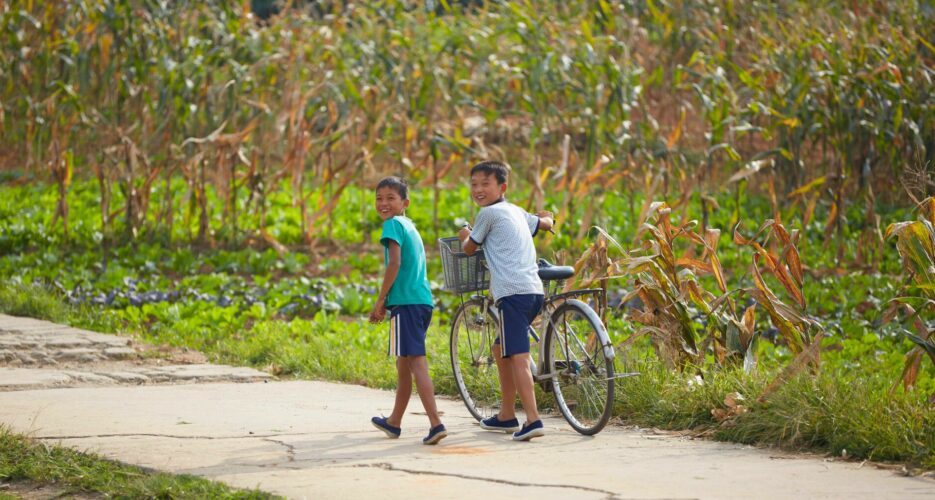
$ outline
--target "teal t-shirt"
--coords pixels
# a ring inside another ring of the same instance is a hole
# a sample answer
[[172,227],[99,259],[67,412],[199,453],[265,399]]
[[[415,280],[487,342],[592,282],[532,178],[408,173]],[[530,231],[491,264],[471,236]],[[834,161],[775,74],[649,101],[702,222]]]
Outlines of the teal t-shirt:
[[390,241],[394,241],[400,246],[401,254],[400,270],[389,292],[386,302],[387,306],[409,305],[420,304],[434,306],[430,286],[427,278],[426,261],[423,242],[413,222],[405,216],[396,216],[384,222],[380,240],[384,247],[385,264],[388,264],[389,255],[388,246]]

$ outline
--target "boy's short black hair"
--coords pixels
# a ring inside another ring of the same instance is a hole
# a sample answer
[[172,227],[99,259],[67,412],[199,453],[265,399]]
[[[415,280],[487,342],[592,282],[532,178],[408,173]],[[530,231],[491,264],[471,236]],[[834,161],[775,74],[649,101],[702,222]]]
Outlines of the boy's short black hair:
[[505,184],[508,180],[510,169],[507,165],[499,161],[483,161],[473,166],[470,172],[471,176],[479,172],[488,175],[494,175],[499,185],[500,184]]
[[394,176],[389,176],[380,180],[375,190],[379,190],[383,188],[390,188],[396,191],[399,195],[401,199],[406,200],[408,199],[408,184],[404,179]]

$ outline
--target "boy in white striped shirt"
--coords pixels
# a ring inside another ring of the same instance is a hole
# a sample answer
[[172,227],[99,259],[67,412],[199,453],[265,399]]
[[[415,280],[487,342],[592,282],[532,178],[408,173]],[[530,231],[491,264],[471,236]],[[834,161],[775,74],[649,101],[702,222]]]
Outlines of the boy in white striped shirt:
[[[552,214],[544,211],[534,215],[506,201],[505,196],[510,169],[500,161],[484,161],[471,168],[471,198],[481,207],[472,229],[464,228],[459,234],[464,252],[471,256],[483,244],[491,278],[491,293],[497,305],[501,330],[493,350],[498,370],[503,401],[499,413],[481,421],[481,427],[488,430],[513,432],[513,440],[524,441],[544,435],[544,429],[538,413],[530,364],[529,332],[531,323],[542,308],[544,295],[536,261],[536,253],[532,238],[539,230],[550,230],[553,224]],[[521,428],[515,413],[515,400],[518,393],[528,419]]]

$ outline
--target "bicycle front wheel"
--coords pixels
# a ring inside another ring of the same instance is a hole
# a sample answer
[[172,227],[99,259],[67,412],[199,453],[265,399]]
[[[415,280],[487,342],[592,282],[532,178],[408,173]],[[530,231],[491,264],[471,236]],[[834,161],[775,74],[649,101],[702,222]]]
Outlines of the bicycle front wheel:
[[498,321],[488,301],[480,297],[476,297],[462,304],[456,312],[451,326],[450,343],[451,366],[459,393],[468,410],[475,419],[481,420],[497,413],[501,396],[497,368],[492,349],[499,330]]
[[576,431],[585,435],[594,435],[604,428],[611,415],[614,398],[614,360],[605,356],[599,331],[603,329],[595,312],[586,305],[577,301],[571,300],[560,305],[552,315],[544,343],[548,372],[557,406],[565,418]]

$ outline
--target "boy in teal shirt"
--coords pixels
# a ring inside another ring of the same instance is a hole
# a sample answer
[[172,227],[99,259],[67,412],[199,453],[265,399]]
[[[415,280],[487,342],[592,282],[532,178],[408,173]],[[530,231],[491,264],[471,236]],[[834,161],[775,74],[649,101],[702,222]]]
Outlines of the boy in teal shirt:
[[377,300],[369,319],[373,323],[381,323],[390,309],[389,354],[396,356],[398,382],[393,411],[389,417],[372,417],[372,424],[391,438],[399,438],[401,421],[411,396],[414,377],[419,395],[430,421],[430,431],[422,443],[433,445],[448,435],[438,415],[434,394],[434,387],[429,374],[425,348],[425,336],[431,321],[433,305],[431,290],[427,279],[426,262],[423,242],[413,222],[403,214],[409,205],[408,188],[405,181],[397,177],[386,177],[379,182],[376,189],[376,210],[384,222],[380,241],[384,247],[386,270]]

